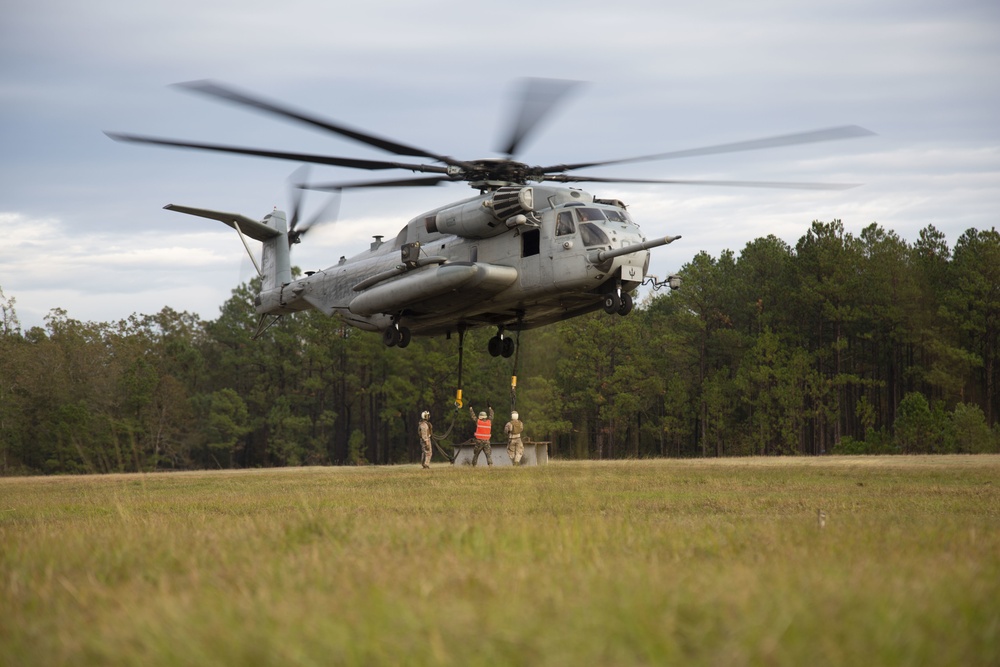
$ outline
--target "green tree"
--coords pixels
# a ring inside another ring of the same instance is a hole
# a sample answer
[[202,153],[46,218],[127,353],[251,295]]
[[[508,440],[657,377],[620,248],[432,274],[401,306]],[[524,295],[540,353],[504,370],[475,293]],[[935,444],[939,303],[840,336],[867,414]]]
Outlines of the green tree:
[[0,336],[11,336],[20,334],[20,323],[16,313],[15,305],[17,300],[13,297],[7,298],[0,286]]
[[748,436],[750,447],[748,453],[761,455],[776,454],[794,454],[799,453],[808,421],[808,408],[811,388],[816,382],[810,357],[804,350],[784,344],[776,334],[766,330],[757,339],[756,344],[744,358],[735,381],[743,399],[749,405]]
[[1000,365],[997,358],[1000,353],[1000,234],[996,230],[982,231],[970,229],[961,236],[955,246],[953,262],[954,279],[953,288],[947,298],[949,314],[960,328],[963,347],[976,358],[976,367],[969,381],[966,395],[982,405],[988,424],[994,424],[1000,415],[1000,399],[997,388],[1000,383]]
[[812,434],[805,452],[817,454],[831,450],[843,435],[843,406],[853,406],[856,399],[850,388],[859,383],[859,377],[850,372],[850,348],[852,336],[857,330],[860,315],[857,295],[863,291],[858,269],[862,262],[863,247],[851,234],[846,232],[840,219],[827,223],[814,221],[809,232],[796,245],[796,279],[790,306],[796,310],[802,323],[802,339],[813,358],[815,370],[825,384],[814,383],[813,403],[810,410],[813,416]]
[[979,454],[984,453],[997,453],[999,444],[987,423],[983,411],[979,406],[959,402],[950,416],[954,441],[954,451],[961,453]]
[[241,439],[251,431],[249,420],[247,406],[234,389],[225,388],[208,395],[204,401],[207,412],[205,421],[204,448],[201,452],[204,464],[220,468],[231,467],[234,453]]
[[903,454],[936,453],[942,452],[945,447],[945,433],[947,428],[946,415],[939,411],[932,411],[925,397],[920,392],[910,392],[900,401],[894,426],[894,441],[898,450]]

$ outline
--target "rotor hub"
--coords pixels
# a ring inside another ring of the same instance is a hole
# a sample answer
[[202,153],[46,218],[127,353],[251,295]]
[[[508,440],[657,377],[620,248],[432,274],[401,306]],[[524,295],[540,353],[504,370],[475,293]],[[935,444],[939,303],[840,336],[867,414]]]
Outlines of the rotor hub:
[[469,162],[472,168],[466,170],[462,176],[473,187],[483,190],[494,190],[502,187],[522,184],[531,179],[533,169],[526,164],[518,161],[501,158],[485,158]]

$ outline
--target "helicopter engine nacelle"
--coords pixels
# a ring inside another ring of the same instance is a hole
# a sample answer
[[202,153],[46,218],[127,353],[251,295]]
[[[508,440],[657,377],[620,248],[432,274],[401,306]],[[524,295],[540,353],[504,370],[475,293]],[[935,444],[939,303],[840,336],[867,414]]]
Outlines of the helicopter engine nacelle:
[[425,226],[429,233],[453,234],[464,238],[479,239],[492,237],[519,225],[537,226],[538,222],[534,212],[533,188],[521,186],[506,186],[498,189],[485,198],[479,198],[440,210],[436,214],[425,219]]

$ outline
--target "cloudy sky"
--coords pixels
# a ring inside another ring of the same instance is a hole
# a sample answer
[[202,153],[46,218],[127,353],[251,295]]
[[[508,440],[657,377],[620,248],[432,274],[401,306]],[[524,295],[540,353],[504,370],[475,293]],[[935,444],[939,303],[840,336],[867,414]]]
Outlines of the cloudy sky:
[[[993,0],[788,0],[673,2],[646,0],[473,3],[448,0],[347,2],[168,0],[127,3],[120,0],[4,0],[0,35],[0,287],[15,303],[23,327],[40,326],[51,309],[62,308],[75,320],[108,322],[169,307],[213,319],[234,286],[249,279],[252,269],[236,236],[224,225],[161,210],[168,203],[237,211],[256,218],[288,203],[287,179],[297,165],[287,162],[114,143],[104,130],[377,159],[389,156],[353,142],[179,90],[172,83],[210,78],[435,152],[470,159],[495,156],[517,79],[530,76],[586,81],[518,156],[533,164],[615,159],[850,124],[873,130],[875,137],[770,150],[601,168],[590,173],[621,177],[862,183],[863,187],[832,192],[682,186],[584,185],[594,195],[623,199],[648,235],[681,234],[684,239],[654,253],[653,274],[674,272],[699,252],[739,251],[752,239],[772,233],[794,245],[814,220],[840,219],[853,234],[874,221],[912,242],[930,224],[945,232],[951,246],[966,229],[996,227],[1000,208],[1000,4]],[[462,185],[347,193],[334,225],[317,228],[292,255],[303,269],[322,268],[365,248],[373,234],[393,235],[411,216],[470,194]],[[316,166],[315,180],[367,179],[371,174]],[[313,192],[306,201],[310,210],[322,207],[325,197]]]

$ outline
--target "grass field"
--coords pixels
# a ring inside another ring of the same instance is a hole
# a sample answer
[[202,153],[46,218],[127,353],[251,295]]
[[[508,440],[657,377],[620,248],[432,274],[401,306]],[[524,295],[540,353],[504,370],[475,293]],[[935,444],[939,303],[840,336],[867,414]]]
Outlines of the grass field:
[[1000,456],[838,457],[690,461],[556,462],[540,468],[504,469],[398,466],[44,478],[0,479],[0,665],[329,665],[426,664],[620,665],[643,664],[779,665],[1000,665]]

